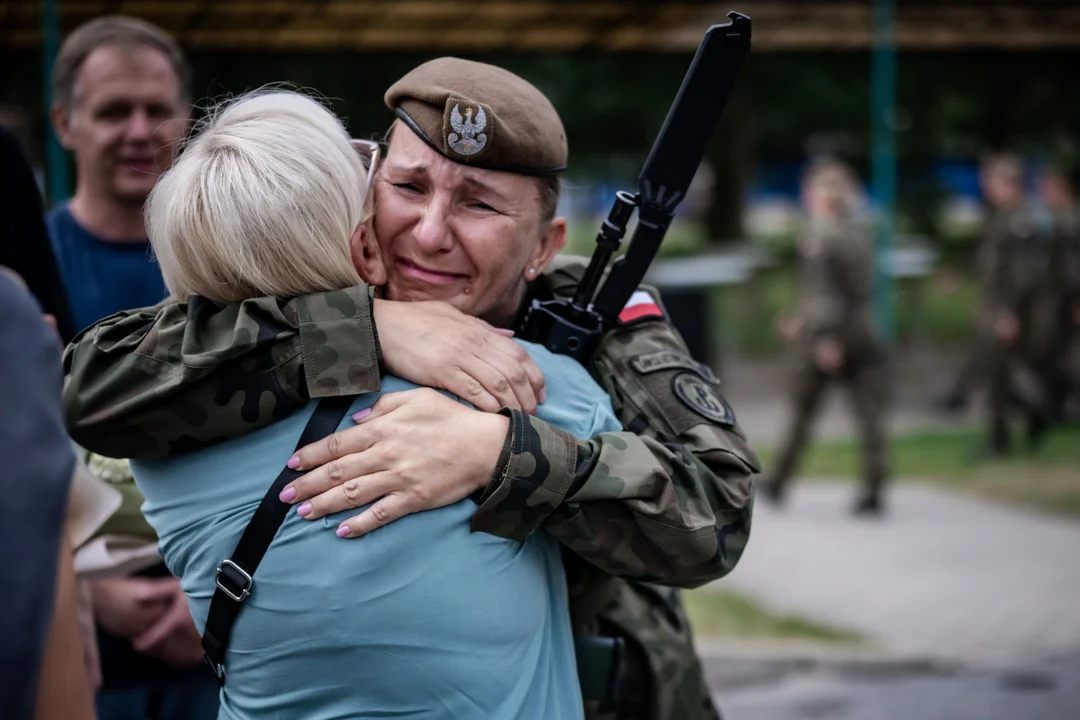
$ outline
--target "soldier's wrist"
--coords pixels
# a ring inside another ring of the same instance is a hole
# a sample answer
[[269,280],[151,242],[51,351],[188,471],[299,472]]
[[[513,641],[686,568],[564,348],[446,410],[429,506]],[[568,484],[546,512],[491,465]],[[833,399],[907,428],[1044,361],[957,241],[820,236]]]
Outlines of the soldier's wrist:
[[369,311],[371,320],[373,343],[376,355],[376,360],[380,378],[384,377],[387,373],[385,365],[375,317],[376,289],[374,286],[369,286],[368,294],[369,302]]
[[506,430],[501,449],[493,470],[486,483],[472,494],[470,498],[479,505],[483,502],[498,485],[505,476],[509,467],[512,446],[513,432],[512,411],[508,408],[503,408],[497,413],[505,418]]

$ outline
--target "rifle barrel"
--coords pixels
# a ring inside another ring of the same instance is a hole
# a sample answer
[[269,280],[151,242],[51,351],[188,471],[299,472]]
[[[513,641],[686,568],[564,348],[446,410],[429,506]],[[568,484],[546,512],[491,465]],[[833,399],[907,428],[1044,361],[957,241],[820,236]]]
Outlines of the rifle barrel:
[[597,246],[575,294],[573,301],[574,306],[581,311],[586,311],[591,303],[597,287],[611,257],[619,248],[628,223],[638,202],[638,197],[625,191],[618,191],[612,208],[607,219],[603,222],[597,237]]

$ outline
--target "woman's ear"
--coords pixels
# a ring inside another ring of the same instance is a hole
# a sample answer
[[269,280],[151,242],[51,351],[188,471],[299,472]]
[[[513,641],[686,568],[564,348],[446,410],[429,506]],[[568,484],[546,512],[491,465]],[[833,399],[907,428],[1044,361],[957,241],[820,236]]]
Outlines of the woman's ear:
[[535,280],[547,267],[555,256],[565,247],[567,240],[567,223],[564,217],[556,217],[550,221],[535,251],[530,257],[524,270],[524,276],[527,281]]
[[352,258],[355,267],[363,280],[370,285],[378,287],[384,285],[388,279],[388,274],[383,259],[380,247],[375,237],[372,225],[368,220],[358,226],[350,239],[350,246]]

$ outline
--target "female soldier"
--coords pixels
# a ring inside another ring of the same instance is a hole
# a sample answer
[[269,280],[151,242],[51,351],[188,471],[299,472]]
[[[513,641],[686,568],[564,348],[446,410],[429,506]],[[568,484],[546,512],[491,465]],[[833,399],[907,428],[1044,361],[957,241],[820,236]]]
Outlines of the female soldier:
[[805,174],[802,186],[802,200],[809,220],[798,240],[798,313],[784,319],[780,330],[787,339],[798,343],[798,363],[795,373],[794,414],[785,445],[763,493],[773,502],[780,502],[809,434],[810,425],[827,385],[843,383],[850,391],[862,441],[864,490],[853,508],[857,514],[880,514],[883,508],[881,494],[887,471],[883,416],[886,397],[885,354],[872,328],[870,302],[873,277],[873,255],[869,233],[853,218],[860,195],[854,175],[845,165],[831,160],[814,162]]

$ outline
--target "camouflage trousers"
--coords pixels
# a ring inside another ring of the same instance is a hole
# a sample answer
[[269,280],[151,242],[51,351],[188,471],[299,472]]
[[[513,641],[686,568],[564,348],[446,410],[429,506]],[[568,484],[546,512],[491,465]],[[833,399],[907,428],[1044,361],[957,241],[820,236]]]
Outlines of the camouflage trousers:
[[1046,390],[1036,357],[1026,348],[1009,348],[998,344],[988,357],[987,399],[989,443],[992,450],[999,452],[1008,451],[1012,441],[1010,429],[1011,420],[1018,416],[1031,434],[1046,419]]
[[887,446],[884,423],[887,400],[887,367],[883,360],[876,359],[865,361],[850,358],[836,374],[824,374],[808,356],[801,361],[794,375],[794,411],[786,439],[771,478],[777,489],[782,489],[790,480],[802,452],[809,438],[813,421],[825,392],[830,385],[842,384],[849,392],[860,435],[864,485],[867,495],[877,495],[882,489],[888,473]]
[[1063,420],[1064,408],[1070,398],[1080,393],[1080,377],[1070,365],[1079,329],[1071,316],[1069,305],[1062,301],[1059,307],[1052,308],[1050,319],[1034,326],[1037,331],[1024,353],[1027,363],[1039,380],[1044,400],[1044,409],[1049,412],[1052,420]]
[[964,361],[954,381],[950,395],[965,397],[979,385],[989,372],[989,358],[994,349],[994,341],[992,336],[987,330],[978,330],[972,343],[965,356]]
[[[619,680],[619,695],[614,707],[603,711],[594,703],[586,703],[586,720],[720,720],[720,716],[712,701],[704,670],[695,650],[692,631],[678,589],[628,581],[608,576],[602,584],[602,589],[594,586],[592,595],[606,598],[599,610],[586,621],[583,630],[603,635],[623,638],[627,646]],[[575,605],[582,607],[571,598],[572,616]],[[575,625],[581,625],[581,617],[575,617]]]
[[1080,381],[1069,366],[1069,356],[1073,339],[1072,327],[1065,323],[1057,324],[1030,322],[1015,345],[1008,347],[996,341],[987,356],[988,372],[987,387],[989,438],[991,448],[1000,452],[1009,451],[1011,443],[1010,421],[1018,417],[1027,428],[1029,442],[1033,442],[1053,421],[1063,419],[1068,400],[1080,391]]

